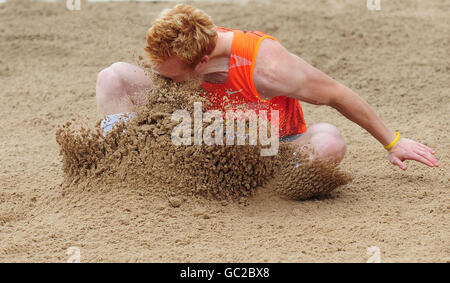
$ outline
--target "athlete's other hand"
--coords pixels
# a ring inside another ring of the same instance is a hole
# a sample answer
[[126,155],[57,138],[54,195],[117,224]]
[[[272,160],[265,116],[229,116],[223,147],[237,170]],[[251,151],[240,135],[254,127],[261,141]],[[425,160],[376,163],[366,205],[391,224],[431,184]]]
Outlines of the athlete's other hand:
[[406,160],[414,160],[422,163],[427,165],[431,167],[438,167],[439,165],[438,161],[434,155],[435,151],[431,148],[424,145],[413,140],[404,138],[400,138],[396,145],[388,151],[388,157],[389,161],[395,165],[399,166],[401,169],[406,170],[408,166],[403,162]]

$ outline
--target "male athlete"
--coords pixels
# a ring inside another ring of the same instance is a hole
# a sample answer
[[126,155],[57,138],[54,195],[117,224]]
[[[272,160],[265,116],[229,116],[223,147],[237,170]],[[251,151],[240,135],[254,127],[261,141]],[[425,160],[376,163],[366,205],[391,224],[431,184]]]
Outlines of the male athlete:
[[[306,128],[300,101],[332,107],[366,130],[388,150],[388,160],[405,171],[407,167],[405,160],[414,160],[432,167],[439,166],[434,150],[422,144],[407,138],[400,138],[400,134],[388,128],[369,105],[360,96],[287,50],[274,38],[261,32],[240,30],[232,30],[215,26],[210,18],[205,12],[190,6],[179,4],[170,10],[163,12],[148,31],[146,51],[154,70],[163,76],[178,82],[192,78],[202,78],[202,88],[208,92],[213,109],[225,110],[228,105],[243,105],[250,109],[279,110],[280,130],[280,138],[300,146],[309,143],[315,148],[313,158],[340,162],[346,153],[346,144],[339,130],[333,125],[326,123],[319,123]],[[148,91],[152,86],[152,82],[142,68],[126,63],[116,63],[99,72],[96,93],[99,114],[107,117],[102,124],[107,132],[115,121],[122,118],[125,113],[134,111],[136,106],[142,104]]]

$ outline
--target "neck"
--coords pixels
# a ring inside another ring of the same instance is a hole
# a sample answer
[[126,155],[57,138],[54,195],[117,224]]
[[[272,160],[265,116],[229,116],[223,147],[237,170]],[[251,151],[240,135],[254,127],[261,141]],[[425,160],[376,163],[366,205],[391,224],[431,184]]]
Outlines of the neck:
[[218,75],[226,73],[227,75],[228,71],[231,49],[231,45],[233,37],[233,32],[218,32],[218,38],[217,43],[215,48],[209,57],[209,60],[204,69],[200,74],[205,77]]

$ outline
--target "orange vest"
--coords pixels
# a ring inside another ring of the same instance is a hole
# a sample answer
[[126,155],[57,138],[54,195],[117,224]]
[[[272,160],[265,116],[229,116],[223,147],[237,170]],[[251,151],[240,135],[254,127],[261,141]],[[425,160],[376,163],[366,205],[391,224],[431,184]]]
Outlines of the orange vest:
[[269,100],[265,100],[261,99],[253,83],[253,73],[258,49],[262,41],[267,38],[276,39],[260,31],[231,30],[217,26],[217,30],[232,31],[234,34],[231,51],[228,77],[226,82],[222,84],[217,84],[206,82],[202,82],[202,87],[208,94],[208,98],[211,104],[210,110],[219,110],[224,112],[231,109],[234,110],[240,109],[253,110],[258,114],[258,110],[266,110],[268,114],[268,118],[270,121],[270,110],[279,110],[279,129],[280,137],[296,135],[306,131],[306,125],[299,100],[280,95]]

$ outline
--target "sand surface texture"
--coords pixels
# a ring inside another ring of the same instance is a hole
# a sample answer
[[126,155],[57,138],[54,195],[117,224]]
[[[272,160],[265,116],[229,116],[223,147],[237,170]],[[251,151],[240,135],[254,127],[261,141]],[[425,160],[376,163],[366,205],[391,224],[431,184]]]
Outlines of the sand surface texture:
[[[39,261],[66,262],[68,247],[79,247],[82,262],[173,262],[177,261],[300,262],[364,262],[368,260],[367,247],[377,246],[383,262],[450,262],[449,137],[450,105],[449,101],[450,43],[450,1],[383,1],[381,11],[369,11],[364,1],[252,1],[247,5],[194,3],[213,17],[217,25],[233,28],[262,30],[278,38],[288,49],[353,89],[368,101],[387,124],[407,137],[423,142],[436,150],[441,167],[433,169],[410,161],[408,171],[404,172],[390,164],[381,145],[366,132],[329,107],[303,104],[307,124],[326,122],[335,124],[342,132],[348,144],[348,152],[339,169],[328,170],[325,179],[312,181],[303,175],[305,168],[289,181],[290,170],[282,166],[294,162],[288,158],[258,159],[257,148],[221,149],[211,148],[179,150],[168,146],[170,126],[166,115],[175,103],[189,107],[188,101],[152,100],[125,134],[103,138],[91,130],[79,131],[83,126],[92,130],[99,119],[95,103],[95,85],[97,72],[118,60],[138,64],[147,28],[163,8],[171,7],[174,3],[82,3],[81,11],[68,11],[63,3],[34,3],[15,1],[0,5],[0,109],[2,134],[0,138],[0,261]],[[293,200],[303,197],[291,186],[297,181],[311,192],[325,184],[339,187],[326,195],[303,201]],[[199,157],[208,156],[208,162],[199,162]],[[221,172],[217,176],[209,174],[213,170]]]

